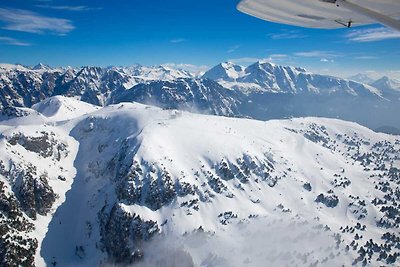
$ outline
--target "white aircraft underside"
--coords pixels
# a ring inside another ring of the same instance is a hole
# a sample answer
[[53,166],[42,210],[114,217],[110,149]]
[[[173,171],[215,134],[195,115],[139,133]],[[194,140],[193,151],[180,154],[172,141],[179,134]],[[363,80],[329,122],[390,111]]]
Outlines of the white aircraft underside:
[[400,31],[400,0],[242,0],[238,5],[237,9],[242,12],[268,21],[298,26],[312,28],[332,29],[337,28],[363,25],[376,23],[380,23]]

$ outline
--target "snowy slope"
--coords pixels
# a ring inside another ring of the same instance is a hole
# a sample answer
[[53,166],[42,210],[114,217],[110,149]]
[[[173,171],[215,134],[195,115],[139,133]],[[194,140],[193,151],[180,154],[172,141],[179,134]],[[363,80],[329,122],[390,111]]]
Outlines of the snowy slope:
[[[91,113],[49,126],[41,125],[11,126],[1,125],[0,181],[6,185],[3,190],[12,196],[19,197],[19,216],[35,226],[26,230],[14,229],[15,233],[39,240],[34,262],[39,266],[54,264],[58,266],[94,266],[107,263],[140,263],[158,267],[160,263],[183,266],[271,266],[319,264],[325,266],[349,265],[364,262],[373,266],[399,263],[399,225],[400,137],[376,133],[356,124],[333,119],[303,118],[292,120],[258,121],[192,114],[175,110],[166,110],[135,103],[123,103],[102,108]],[[30,180],[47,182],[46,190],[37,190],[34,197],[40,205],[18,194],[18,188],[29,188]],[[37,165],[28,182],[22,183],[15,179],[21,171],[27,172]]]
[[100,107],[95,106],[75,99],[61,96],[57,96],[46,99],[39,103],[32,106],[32,109],[47,117],[49,120],[54,121],[69,120],[95,111],[99,109]]

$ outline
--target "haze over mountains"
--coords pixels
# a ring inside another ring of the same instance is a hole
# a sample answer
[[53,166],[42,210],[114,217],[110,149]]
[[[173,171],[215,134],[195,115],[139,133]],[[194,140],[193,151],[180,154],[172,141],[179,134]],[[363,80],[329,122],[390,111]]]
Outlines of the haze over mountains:
[[263,120],[305,116],[321,116],[354,121],[374,129],[381,127],[399,127],[400,118],[393,114],[400,111],[400,97],[399,82],[385,77],[376,81],[366,80],[364,83],[325,75],[313,74],[302,68],[296,67],[281,66],[266,62],[257,62],[245,68],[228,62],[215,66],[200,77],[183,70],[175,69],[169,66],[146,67],[138,65],[127,67],[113,67],[53,68],[40,64],[32,68],[16,65],[0,65],[0,106],[5,107],[13,106],[29,107],[48,97],[56,95],[70,96],[88,103],[101,106],[129,101],[135,101],[167,108],[178,108],[203,113],[239,117],[245,117]]
[[97,266],[101,265],[166,266],[283,266],[398,265],[400,258],[400,210],[400,137],[375,132],[354,123],[334,119],[308,118],[264,121],[197,114],[176,110],[167,110],[137,103],[124,103],[99,107],[68,97],[54,96],[28,108],[7,108],[0,124],[0,201],[2,212],[0,217],[2,242],[0,246],[1,266]]

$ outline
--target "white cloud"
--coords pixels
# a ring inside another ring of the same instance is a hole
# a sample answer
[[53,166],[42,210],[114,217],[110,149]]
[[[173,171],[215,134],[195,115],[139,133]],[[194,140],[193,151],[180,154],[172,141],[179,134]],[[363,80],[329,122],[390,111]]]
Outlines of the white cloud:
[[286,58],[289,56],[286,54],[272,54],[271,53],[270,58],[277,59],[281,59]]
[[268,58],[261,58],[245,57],[241,57],[243,58],[238,58],[228,59],[229,62],[235,63],[239,64],[237,63],[253,63],[258,61],[262,62],[267,61],[270,59]]
[[0,36],[0,43],[8,45],[21,46],[31,46],[31,44],[29,43],[23,42],[18,40],[14,38],[8,37]]
[[308,35],[302,34],[296,31],[287,31],[289,32],[277,33],[271,34],[267,34],[267,36],[274,40],[292,39],[300,39],[308,37]]
[[351,41],[358,42],[369,42],[380,41],[390,39],[400,38],[400,32],[387,28],[382,27],[380,28],[364,29],[358,30],[354,30],[347,34],[346,37],[347,38]]
[[320,62],[330,63],[334,63],[334,60],[332,59],[322,58],[321,57]]
[[72,24],[70,20],[43,16],[34,12],[29,11],[20,9],[0,8],[0,22],[4,22],[1,28],[9,30],[18,31],[41,34],[44,33],[52,33],[60,35],[64,35],[71,31],[75,28]]
[[240,45],[236,45],[232,47],[226,52],[228,53],[232,53],[239,49],[241,46]]
[[294,53],[295,56],[304,57],[315,57],[329,59],[330,59],[342,56],[341,55],[341,54],[330,51],[322,51],[317,50],[313,51],[309,51],[301,52]]
[[170,43],[181,43],[186,41],[186,40],[182,38],[177,38],[179,39],[174,39],[170,40]]
[[75,11],[86,11],[97,10],[101,10],[102,8],[97,7],[79,6],[69,6],[65,5],[61,6],[43,5],[36,5],[36,7],[52,9],[58,10]]
[[271,54],[267,59],[267,61],[275,63],[284,64],[289,64],[288,60],[290,60],[290,56],[286,54]]
[[366,60],[379,59],[379,57],[375,56],[358,56],[354,57],[355,59],[362,60]]
[[289,55],[285,54],[272,54],[267,57],[260,58],[252,57],[248,57],[236,58],[228,59],[229,62],[232,62],[238,64],[251,64],[257,62],[277,62],[286,60],[290,58]]

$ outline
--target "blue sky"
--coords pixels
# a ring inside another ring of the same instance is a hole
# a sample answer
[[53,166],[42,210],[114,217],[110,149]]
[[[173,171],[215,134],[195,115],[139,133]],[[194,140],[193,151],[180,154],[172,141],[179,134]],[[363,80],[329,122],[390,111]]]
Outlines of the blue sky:
[[316,72],[344,76],[361,72],[400,75],[400,34],[378,25],[349,29],[327,30],[306,29],[266,22],[243,14],[236,10],[237,0],[174,0],[170,1],[152,0],[100,0],[96,1],[76,0],[2,0],[0,4],[0,62],[33,65],[40,62],[54,66],[72,66],[95,65],[100,66],[141,64],[145,65],[172,64],[183,67],[197,69],[209,67],[224,61],[233,61],[243,65],[260,60],[268,60],[278,64],[300,66]]

